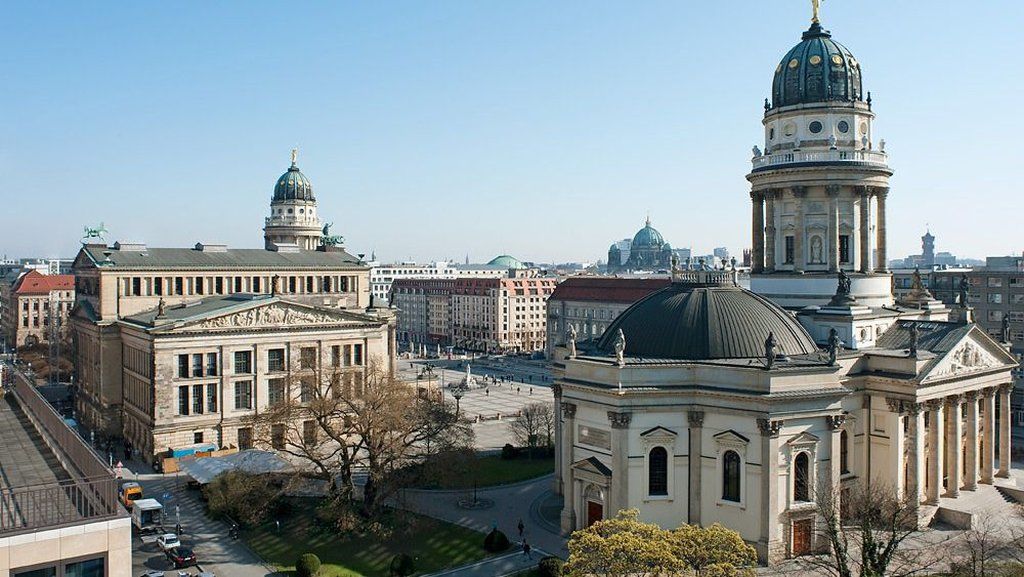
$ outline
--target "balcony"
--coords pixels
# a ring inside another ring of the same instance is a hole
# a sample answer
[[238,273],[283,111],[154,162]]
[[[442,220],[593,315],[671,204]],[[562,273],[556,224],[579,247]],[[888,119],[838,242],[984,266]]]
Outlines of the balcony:
[[831,164],[866,164],[881,167],[887,167],[887,153],[878,151],[864,150],[821,150],[817,151],[802,151],[780,152],[760,156],[752,158],[753,172],[782,167],[789,165],[826,163]]

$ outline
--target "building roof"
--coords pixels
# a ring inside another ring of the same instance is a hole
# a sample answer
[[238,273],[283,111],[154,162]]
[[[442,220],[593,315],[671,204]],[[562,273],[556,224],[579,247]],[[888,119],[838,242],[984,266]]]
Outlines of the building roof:
[[307,177],[297,167],[295,159],[293,154],[292,163],[288,170],[276,181],[274,192],[273,201],[297,200],[308,201],[315,201],[311,183]]
[[607,329],[597,347],[606,352],[613,352],[618,330],[622,330],[625,340],[625,355],[631,357],[684,360],[756,359],[765,357],[765,340],[773,333],[776,343],[776,353],[791,356],[806,355],[818,352],[818,348],[808,333],[793,316],[766,298],[742,288],[721,283],[673,282],[669,286],[646,297],[625,310]]
[[665,243],[663,238],[659,231],[651,226],[650,218],[648,217],[643,228],[638,231],[634,236],[631,243],[631,250],[646,248],[662,248]]
[[499,266],[508,269],[523,269],[527,268],[521,261],[509,255],[499,255],[487,263],[489,266]]
[[85,245],[76,261],[76,266],[80,265],[84,258],[102,269],[145,270],[239,270],[243,269],[258,270],[287,270],[302,269],[325,270],[350,269],[368,269],[358,258],[341,249],[332,247],[328,250],[302,250],[291,252],[280,252],[263,249],[237,249],[203,250],[199,244],[196,248],[149,248],[142,245],[116,245],[112,248],[101,245]]
[[45,275],[35,270],[32,270],[22,276],[16,283],[14,287],[14,293],[21,295],[46,295],[53,291],[67,291],[74,290],[75,284],[73,275]]
[[848,102],[863,101],[861,66],[848,49],[832,39],[829,31],[823,29],[816,21],[802,36],[802,41],[785,54],[774,73],[771,107],[775,108],[800,104],[842,101]]
[[597,302],[631,304],[660,289],[667,287],[671,283],[669,278],[628,278],[606,277],[586,277],[581,276],[568,278],[556,287],[549,300]]

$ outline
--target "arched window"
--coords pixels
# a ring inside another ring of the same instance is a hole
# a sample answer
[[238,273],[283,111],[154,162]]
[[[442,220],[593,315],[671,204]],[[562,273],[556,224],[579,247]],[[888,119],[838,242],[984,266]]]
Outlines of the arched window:
[[794,500],[797,501],[805,502],[810,500],[809,481],[809,458],[807,452],[800,452],[797,456],[794,462]]
[[848,460],[849,456],[848,435],[847,431],[843,430],[840,435],[840,467],[843,474],[849,473],[849,462]]
[[740,475],[741,461],[739,455],[735,451],[729,450],[724,453],[723,458],[723,480],[722,499],[726,501],[741,502]]
[[648,459],[648,467],[649,495],[668,495],[668,455],[665,448],[660,446],[652,449],[649,454]]

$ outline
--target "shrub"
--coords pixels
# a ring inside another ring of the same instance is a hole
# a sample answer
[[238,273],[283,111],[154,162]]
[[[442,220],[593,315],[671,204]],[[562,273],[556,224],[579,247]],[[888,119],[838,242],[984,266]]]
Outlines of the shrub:
[[510,547],[510,541],[504,533],[494,528],[485,538],[484,543],[484,549],[489,552],[494,553],[504,551]]
[[401,553],[394,556],[390,564],[390,572],[392,577],[407,577],[411,575],[415,572],[415,564],[413,560],[408,554]]
[[550,556],[540,559],[537,570],[539,577],[560,577],[562,574],[562,568],[564,564],[563,560],[554,556]]
[[505,444],[502,449],[501,456],[502,460],[513,460],[518,458],[521,450],[510,444]]
[[296,569],[296,573],[298,577],[313,577],[318,574],[321,566],[321,562],[317,555],[310,553],[306,553],[299,557],[295,565]]

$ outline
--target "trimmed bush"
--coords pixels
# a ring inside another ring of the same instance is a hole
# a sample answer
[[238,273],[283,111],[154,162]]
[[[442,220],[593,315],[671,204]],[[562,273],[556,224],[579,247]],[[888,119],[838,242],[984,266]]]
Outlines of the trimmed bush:
[[310,553],[306,553],[299,558],[295,565],[296,569],[296,573],[298,577],[313,577],[317,575],[321,566],[321,562],[317,555]]
[[485,538],[484,543],[484,549],[489,552],[494,553],[505,551],[510,547],[510,541],[504,533],[494,528]]
[[390,572],[392,577],[407,577],[411,575],[415,572],[415,564],[413,560],[408,554],[401,553],[394,556],[390,564]]
[[501,458],[504,460],[513,460],[519,457],[520,453],[520,450],[514,446],[510,444],[506,444],[502,447]]
[[541,559],[538,564],[537,572],[540,577],[562,577],[562,568],[564,564],[563,560],[554,556],[548,556]]

